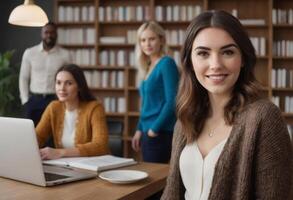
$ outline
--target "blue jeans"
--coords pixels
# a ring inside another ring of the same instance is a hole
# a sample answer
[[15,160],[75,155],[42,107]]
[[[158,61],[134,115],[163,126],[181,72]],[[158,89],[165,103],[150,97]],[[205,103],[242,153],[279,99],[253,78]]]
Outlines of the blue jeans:
[[173,132],[169,131],[161,131],[158,135],[157,137],[150,137],[146,134],[148,133],[143,133],[141,141],[142,147],[142,151],[143,161],[147,162],[162,163],[168,163],[170,159],[171,154],[172,142]]

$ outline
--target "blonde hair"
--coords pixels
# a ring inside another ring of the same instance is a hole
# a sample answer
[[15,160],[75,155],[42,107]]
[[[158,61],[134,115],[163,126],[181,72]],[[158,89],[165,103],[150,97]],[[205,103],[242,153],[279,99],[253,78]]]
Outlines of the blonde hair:
[[144,79],[148,71],[148,70],[150,63],[150,58],[146,55],[143,52],[140,46],[140,39],[143,32],[143,31],[147,30],[147,29],[152,31],[159,36],[160,39],[162,43],[162,45],[160,49],[159,56],[162,56],[168,53],[168,48],[166,44],[166,37],[164,29],[156,22],[154,21],[150,21],[145,23],[140,26],[137,32],[137,40],[135,50],[135,65],[138,71],[137,72],[137,85]]

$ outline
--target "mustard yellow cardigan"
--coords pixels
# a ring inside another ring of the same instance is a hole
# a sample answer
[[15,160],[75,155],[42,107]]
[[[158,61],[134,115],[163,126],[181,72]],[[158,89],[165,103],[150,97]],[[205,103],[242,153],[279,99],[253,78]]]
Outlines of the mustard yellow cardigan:
[[[109,153],[108,142],[108,129],[107,129],[105,112],[102,104],[96,101],[91,101],[87,102],[80,102],[78,110],[78,115],[75,126],[76,133],[75,134],[75,147],[77,147],[82,157],[83,156],[94,156],[101,155]],[[63,148],[61,140],[63,132],[64,117],[65,113],[65,108],[64,103],[57,100],[50,103],[44,112],[39,123],[36,128],[36,130],[39,146],[43,147],[50,135],[53,135],[55,147],[58,148]]]

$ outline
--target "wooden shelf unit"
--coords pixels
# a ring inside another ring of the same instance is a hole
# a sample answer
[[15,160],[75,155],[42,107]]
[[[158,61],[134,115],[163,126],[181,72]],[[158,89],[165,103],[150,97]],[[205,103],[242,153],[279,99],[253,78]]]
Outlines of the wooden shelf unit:
[[[107,110],[107,118],[123,121],[124,125],[124,132],[122,138],[124,147],[123,152],[124,157],[140,157],[131,150],[131,137],[134,133],[139,116],[139,96],[135,80],[136,70],[134,66],[134,55],[135,33],[138,27],[145,21],[149,19],[158,21],[165,29],[170,50],[176,61],[179,62],[180,50],[184,37],[184,33],[191,19],[201,11],[215,9],[221,9],[233,13],[242,21],[250,36],[256,45],[258,57],[256,71],[256,77],[263,86],[263,95],[270,98],[279,105],[288,124],[293,124],[292,102],[290,112],[284,112],[288,100],[293,99],[293,49],[293,0],[250,0],[244,1],[238,0],[124,0],[55,0],[55,21],[64,32],[63,41],[58,41],[61,45],[75,53],[76,62],[82,66],[86,72],[91,75],[91,88],[98,98],[116,109]],[[78,43],[73,37],[82,38]],[[286,82],[281,80],[286,76]],[[80,17],[73,17],[74,13]],[[105,77],[111,80],[104,81]],[[119,87],[115,88],[118,82]]]

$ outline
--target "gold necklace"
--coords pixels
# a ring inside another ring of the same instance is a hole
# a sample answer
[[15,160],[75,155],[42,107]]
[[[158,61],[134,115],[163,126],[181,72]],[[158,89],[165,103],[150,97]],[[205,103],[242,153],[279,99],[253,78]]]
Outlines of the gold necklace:
[[[223,127],[223,123],[224,123],[226,122],[221,122],[221,120],[217,120],[217,123],[216,121],[212,123],[213,122],[209,122],[208,127],[207,129],[209,130],[208,133],[207,133],[210,138],[214,137],[215,135],[216,130],[222,127]],[[211,124],[216,124],[216,126],[211,126]],[[209,128],[212,127],[214,128]]]
[[214,133],[210,132],[208,134],[209,137],[213,137],[214,135]]

